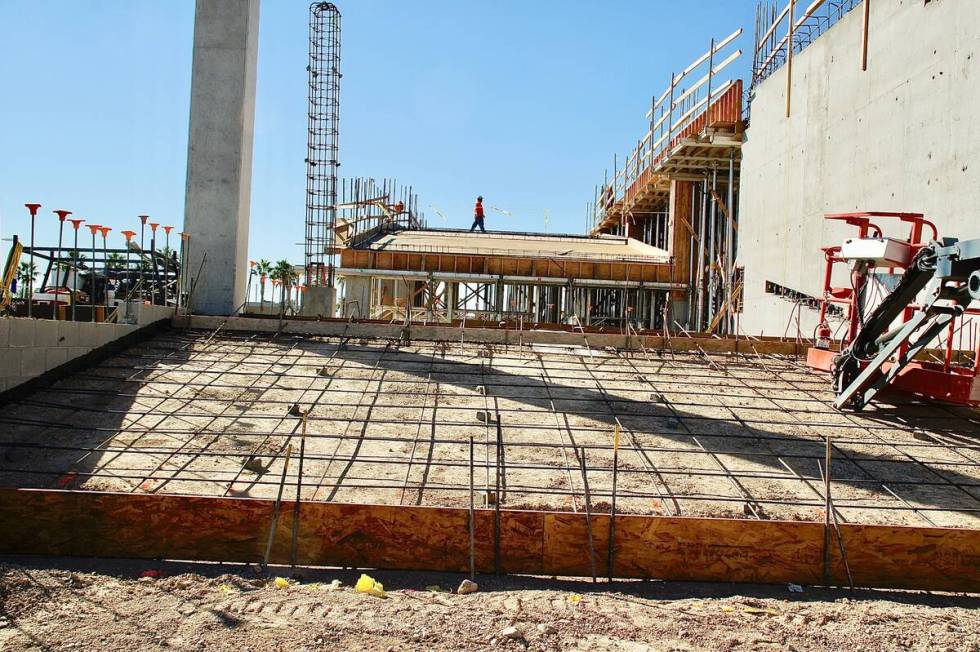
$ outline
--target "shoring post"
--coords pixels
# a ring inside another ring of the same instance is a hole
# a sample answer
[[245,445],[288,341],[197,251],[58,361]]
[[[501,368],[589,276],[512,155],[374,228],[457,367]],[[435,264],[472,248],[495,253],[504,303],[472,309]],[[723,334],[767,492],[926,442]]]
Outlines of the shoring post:
[[[63,244],[63,233],[64,223],[68,215],[72,214],[72,211],[60,210],[55,210],[54,212],[57,216],[59,220],[59,231],[57,253],[55,267],[55,271],[58,280],[56,286],[60,288],[67,288],[67,273],[65,277],[65,283],[61,283],[61,274],[62,270],[61,255]],[[57,302],[53,302],[53,317],[56,321],[58,318]]]
[[726,234],[726,253],[729,265],[728,281],[727,302],[729,316],[728,320],[728,333],[732,332],[734,328],[733,318],[734,312],[734,288],[736,253],[735,248],[735,214],[736,208],[734,202],[734,150],[730,150],[729,162],[727,208],[728,226]]
[[[74,243],[73,247],[74,257],[72,263],[72,267],[74,271],[73,284],[77,286],[80,266],[78,243],[78,233],[80,225],[85,221],[80,219],[69,220],[72,224],[74,232]],[[71,294],[72,321],[76,321],[77,293],[77,288],[73,286]]]
[[717,167],[713,165],[711,180],[711,191],[712,199],[710,205],[709,250],[708,262],[708,298],[706,323],[711,325],[715,316],[715,285],[712,281],[713,271],[719,251],[718,243],[719,235],[717,226],[718,220],[718,215],[717,188]]
[[90,297],[91,313],[91,321],[96,322],[96,303],[95,299],[96,283],[95,268],[96,246],[96,234],[102,226],[95,224],[88,224],[92,237],[92,242],[91,253],[92,255],[90,271],[91,281],[91,288],[92,292]]
[[110,273],[107,249],[107,240],[108,232],[112,230],[110,227],[104,226],[100,226],[99,230],[102,236],[103,244],[104,269],[105,279],[104,299],[105,313],[104,320],[107,319],[109,312],[109,299],[108,295],[109,287],[109,279]]
[[139,215],[138,217],[141,223],[140,239],[139,266],[139,278],[140,296],[143,297],[145,290],[144,265],[145,228],[149,217],[148,215]]
[[30,249],[26,297],[27,299],[27,317],[32,318],[33,291],[34,287],[34,261],[35,239],[35,220],[38,210],[42,205],[38,203],[28,203],[24,206],[29,210],[31,223],[30,234]]

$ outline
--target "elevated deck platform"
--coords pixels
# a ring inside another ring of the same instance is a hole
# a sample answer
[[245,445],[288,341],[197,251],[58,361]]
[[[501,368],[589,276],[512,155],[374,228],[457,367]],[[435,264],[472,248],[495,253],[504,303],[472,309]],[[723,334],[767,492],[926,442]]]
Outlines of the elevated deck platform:
[[663,289],[671,287],[671,256],[667,251],[630,238],[608,236],[600,237],[502,232],[476,233],[467,231],[426,229],[383,232],[341,251],[341,275],[382,275],[379,271],[410,272],[423,279],[430,274],[438,274],[453,280],[468,280],[467,276],[502,277],[507,281],[555,280],[562,282],[573,279],[583,285],[591,281],[604,281],[664,284]]

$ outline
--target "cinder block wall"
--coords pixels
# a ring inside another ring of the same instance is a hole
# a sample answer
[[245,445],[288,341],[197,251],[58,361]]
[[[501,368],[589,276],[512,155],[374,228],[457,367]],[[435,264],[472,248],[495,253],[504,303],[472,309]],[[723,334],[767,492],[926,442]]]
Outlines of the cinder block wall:
[[[797,332],[792,302],[764,292],[767,280],[812,296],[821,295],[824,265],[821,247],[838,244],[856,232],[824,221],[824,213],[871,210],[922,212],[937,225],[941,236],[980,238],[980,121],[977,117],[980,100],[980,2],[973,0],[872,0],[870,7],[868,69],[861,71],[862,13],[860,5],[793,58],[790,118],[785,117],[787,70],[785,65],[756,88],[742,161],[738,260],[745,266],[743,328],[749,334],[782,335],[790,322],[789,335]],[[811,335],[817,322],[817,311],[803,307],[799,326],[805,336]],[[886,236],[907,237],[907,227],[886,229]],[[834,280],[839,287],[848,285],[846,274]]]
[[59,321],[21,318],[0,318],[0,392],[8,390],[38,377],[96,349],[158,321],[171,318],[174,312],[172,308],[145,305],[134,307],[127,324]]

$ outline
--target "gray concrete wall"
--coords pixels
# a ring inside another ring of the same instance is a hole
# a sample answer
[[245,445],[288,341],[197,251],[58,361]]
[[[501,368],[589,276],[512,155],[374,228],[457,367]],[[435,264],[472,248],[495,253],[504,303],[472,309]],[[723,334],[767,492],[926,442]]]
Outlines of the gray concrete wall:
[[184,229],[190,236],[189,274],[197,274],[203,255],[207,255],[205,266],[195,289],[193,310],[205,314],[230,315],[245,299],[256,78],[260,0],[197,0],[196,6]]
[[[826,223],[823,214],[859,210],[923,212],[938,225],[941,236],[980,237],[980,83],[980,2],[969,0],[874,0],[871,4],[868,70],[861,71],[862,6],[855,9],[793,59],[791,118],[785,118],[786,66],[757,87],[743,154],[741,177],[739,262],[745,266],[745,304],[740,326],[749,334],[783,335],[793,304],[763,292],[766,279],[814,296],[820,296],[824,266],[820,247],[837,244],[855,232]],[[816,310],[802,309],[801,331],[808,336],[816,324]],[[905,237],[908,229],[893,229],[888,234]],[[846,277],[834,281],[846,286]]]
[[130,324],[59,321],[22,318],[0,318],[0,392],[13,388],[144,327],[162,320],[171,319],[175,309],[160,306],[134,305],[130,315]]

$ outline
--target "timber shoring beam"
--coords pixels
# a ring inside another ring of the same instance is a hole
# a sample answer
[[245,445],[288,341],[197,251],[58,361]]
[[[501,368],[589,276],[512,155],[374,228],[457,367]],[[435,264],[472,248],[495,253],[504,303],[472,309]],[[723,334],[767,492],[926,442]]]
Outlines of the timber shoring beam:
[[[266,525],[271,522],[274,500],[0,488],[0,554],[20,554],[241,562],[260,562],[266,547]],[[823,524],[814,522],[619,515],[616,522],[614,577],[672,580],[819,584],[823,583]],[[302,501],[300,505],[296,563],[303,565],[459,572],[468,572],[470,556],[468,509],[460,508],[347,504]],[[897,526],[842,524],[840,529],[855,585],[865,587],[980,592],[980,530]],[[585,514],[558,512],[500,510],[500,565],[503,572],[584,577],[590,572],[586,550],[588,531]],[[475,563],[478,571],[489,572],[494,568],[494,509],[475,512]],[[293,516],[289,511],[281,515],[272,542],[270,562],[290,563]],[[608,514],[594,514],[592,532],[598,550],[607,547]],[[849,581],[837,547],[831,550],[831,582],[841,586]]]

